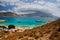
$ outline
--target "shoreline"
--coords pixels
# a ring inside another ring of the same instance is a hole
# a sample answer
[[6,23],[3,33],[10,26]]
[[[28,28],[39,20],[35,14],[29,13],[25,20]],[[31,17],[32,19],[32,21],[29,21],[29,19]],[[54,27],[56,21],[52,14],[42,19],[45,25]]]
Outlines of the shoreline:
[[28,29],[32,29],[32,27],[16,27],[14,28],[20,30],[17,32],[22,32]]
[[[28,29],[33,29],[35,27],[25,27],[19,26],[15,26],[15,30],[16,29],[19,31],[17,32],[22,32]],[[8,28],[8,26],[3,24],[0,24],[0,26],[4,26]],[[47,24],[53,21],[50,21],[45,24]],[[39,27],[38,25],[37,27]]]
[[[27,27],[23,26],[25,27],[21,26],[15,26],[15,29],[19,31],[17,32],[22,32],[26,30],[36,28],[37,27],[32,27],[33,26],[29,27]],[[0,24],[0,26],[6,26],[4,27],[8,28],[8,25]],[[54,21],[54,20],[50,21],[49,21],[43,25],[47,24]],[[40,27],[40,26],[36,26],[39,27]],[[42,24],[41,27],[42,26],[43,26]]]
[[[15,29],[19,31],[16,32],[22,32],[28,29],[31,29],[35,27],[25,27],[19,26],[15,26]],[[0,26],[6,26],[4,27],[8,28],[8,26],[3,24],[0,24]]]

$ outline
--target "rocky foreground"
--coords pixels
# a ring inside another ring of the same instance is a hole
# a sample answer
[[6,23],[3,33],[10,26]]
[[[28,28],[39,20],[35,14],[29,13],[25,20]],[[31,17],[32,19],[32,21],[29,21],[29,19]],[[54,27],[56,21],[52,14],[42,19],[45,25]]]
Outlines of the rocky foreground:
[[23,32],[19,32],[11,33],[0,34],[1,35],[3,36],[0,36],[0,40],[60,40],[60,19],[57,20],[50,23],[48,23],[40,27],[37,27],[32,29],[28,29]]

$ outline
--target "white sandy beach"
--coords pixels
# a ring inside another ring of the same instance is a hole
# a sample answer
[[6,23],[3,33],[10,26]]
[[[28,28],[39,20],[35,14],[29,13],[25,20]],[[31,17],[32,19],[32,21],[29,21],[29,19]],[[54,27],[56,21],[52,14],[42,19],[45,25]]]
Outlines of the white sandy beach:
[[23,31],[28,29],[32,29],[32,27],[16,27],[16,29],[20,30],[17,32],[23,32]]
[[[22,32],[27,29],[32,29],[32,27],[24,27],[18,26],[20,27],[16,26],[15,25],[15,29],[19,31],[17,32]],[[8,28],[8,26],[3,24],[0,24],[0,26],[4,26]]]

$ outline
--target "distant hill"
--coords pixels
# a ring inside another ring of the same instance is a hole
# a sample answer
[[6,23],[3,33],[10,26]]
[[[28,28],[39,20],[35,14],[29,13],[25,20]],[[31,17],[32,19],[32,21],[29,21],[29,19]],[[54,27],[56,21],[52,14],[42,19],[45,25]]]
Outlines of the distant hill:
[[56,17],[51,14],[46,12],[44,12],[37,10],[22,10],[24,11],[20,11],[25,13],[29,12],[31,13],[25,14],[21,14],[10,12],[0,12],[0,17],[13,17],[17,16],[22,17]]
[[12,17],[17,16],[17,14],[10,12],[0,12],[0,17]]
[[[26,14],[21,14],[18,16],[22,16],[31,17],[53,17],[53,15],[50,13],[45,12],[37,10],[24,10],[20,11],[26,13],[29,12],[31,13]],[[54,17],[55,17],[56,16],[54,16]]]

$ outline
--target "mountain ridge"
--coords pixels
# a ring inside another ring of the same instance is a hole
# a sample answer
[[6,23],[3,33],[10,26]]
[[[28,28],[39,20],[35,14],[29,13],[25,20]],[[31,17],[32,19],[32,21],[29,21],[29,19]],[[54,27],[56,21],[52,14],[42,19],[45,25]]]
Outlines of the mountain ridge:
[[15,16],[22,17],[49,17],[47,18],[52,17],[57,17],[55,16],[54,16],[51,14],[38,11],[33,12],[35,13],[23,14],[19,14],[11,12],[0,12],[0,17],[17,17]]

